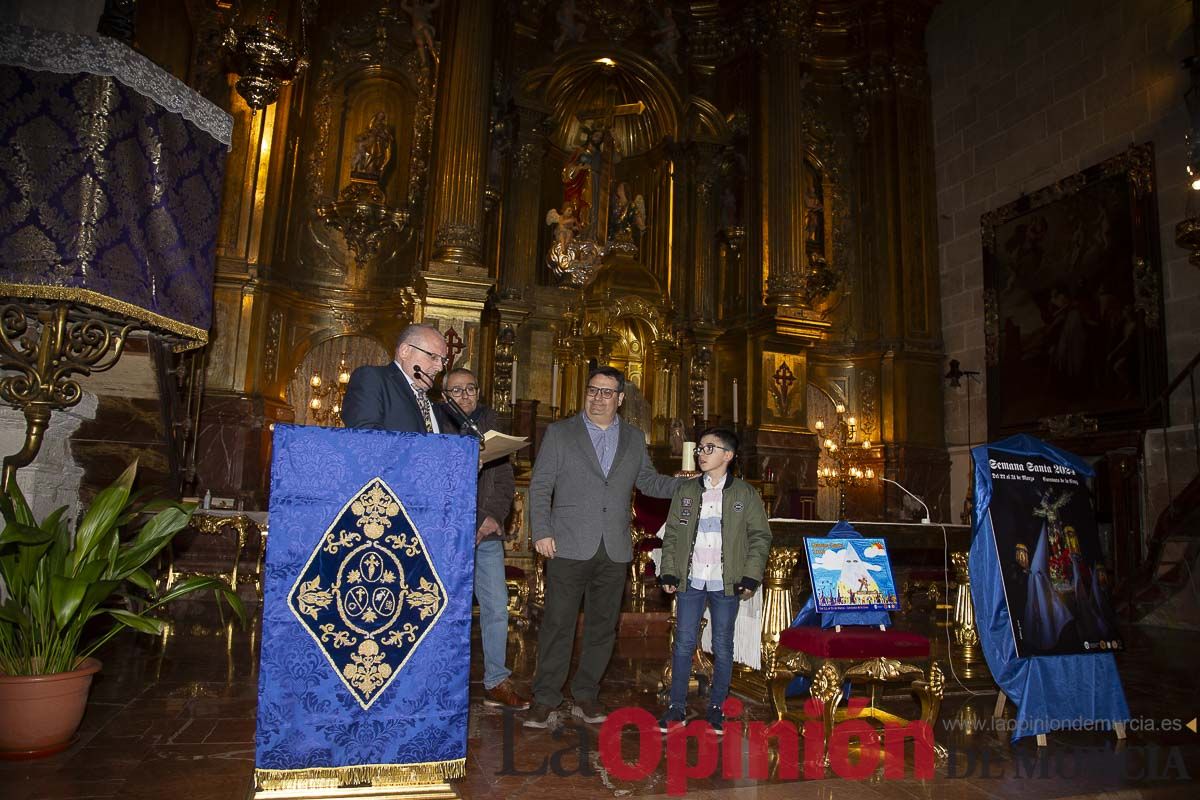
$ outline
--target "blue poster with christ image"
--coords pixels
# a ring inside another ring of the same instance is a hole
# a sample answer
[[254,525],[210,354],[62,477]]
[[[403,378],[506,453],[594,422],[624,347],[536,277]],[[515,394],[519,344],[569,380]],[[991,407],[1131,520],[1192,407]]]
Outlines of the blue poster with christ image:
[[817,612],[899,610],[899,603],[885,541],[878,538],[821,538],[805,538],[810,575]]

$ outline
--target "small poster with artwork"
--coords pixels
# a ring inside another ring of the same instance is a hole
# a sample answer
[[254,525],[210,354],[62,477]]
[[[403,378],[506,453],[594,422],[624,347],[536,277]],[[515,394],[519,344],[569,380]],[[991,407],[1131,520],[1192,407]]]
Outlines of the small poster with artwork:
[[882,611],[897,611],[900,607],[885,541],[879,538],[812,538],[804,539],[817,613],[873,610]]

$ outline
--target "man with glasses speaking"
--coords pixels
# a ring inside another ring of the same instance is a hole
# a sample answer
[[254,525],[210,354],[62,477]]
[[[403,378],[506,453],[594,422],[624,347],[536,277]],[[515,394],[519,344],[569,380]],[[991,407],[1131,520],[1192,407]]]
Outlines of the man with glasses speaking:
[[448,421],[441,409],[430,402],[427,395],[436,377],[446,367],[448,350],[444,337],[436,328],[425,324],[411,324],[398,337],[393,363],[381,366],[364,366],[354,370],[343,398],[342,419],[347,428],[369,428],[403,432],[440,433],[447,429]]
[[530,479],[530,516],[534,548],[546,559],[545,605],[539,636],[537,664],[533,683],[534,703],[523,725],[533,728],[547,728],[563,699],[562,691],[570,665],[580,604],[584,610],[583,638],[578,666],[571,683],[573,715],[591,724],[605,721],[607,714],[599,699],[599,684],[609,662],[615,639],[628,564],[632,557],[630,529],[631,491],[635,485],[645,495],[668,498],[682,480],[658,474],[649,459],[643,431],[619,419],[617,412],[625,398],[625,378],[620,370],[605,366],[590,371],[583,413],[547,427]]

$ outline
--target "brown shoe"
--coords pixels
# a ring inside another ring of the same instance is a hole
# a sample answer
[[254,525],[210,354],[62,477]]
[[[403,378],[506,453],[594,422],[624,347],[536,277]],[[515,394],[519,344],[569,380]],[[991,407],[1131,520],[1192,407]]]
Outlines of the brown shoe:
[[513,686],[510,680],[506,679],[490,689],[485,689],[483,702],[485,706],[503,708],[508,708],[516,710],[527,710],[530,706],[530,702],[518,693]]
[[607,718],[607,712],[604,706],[598,700],[592,700],[588,701],[578,701],[574,703],[572,710],[572,715],[579,718],[588,723],[603,723]]

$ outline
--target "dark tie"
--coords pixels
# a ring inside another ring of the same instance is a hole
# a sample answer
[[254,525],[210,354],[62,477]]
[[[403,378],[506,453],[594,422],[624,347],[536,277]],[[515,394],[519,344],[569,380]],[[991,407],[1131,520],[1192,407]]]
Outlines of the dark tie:
[[416,393],[416,398],[418,406],[421,411],[423,417],[426,432],[433,433],[434,429],[431,416],[431,407],[428,399],[424,392],[418,390]]

